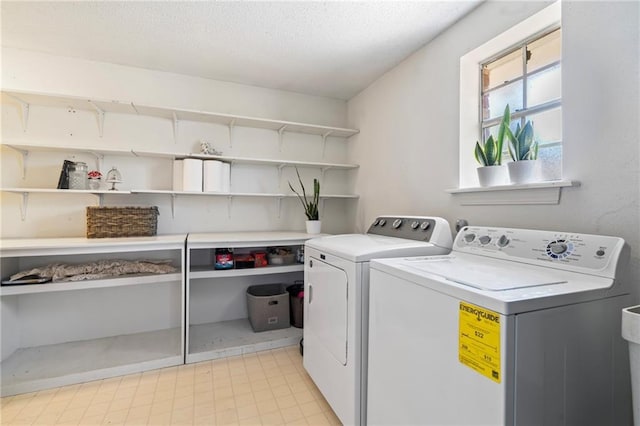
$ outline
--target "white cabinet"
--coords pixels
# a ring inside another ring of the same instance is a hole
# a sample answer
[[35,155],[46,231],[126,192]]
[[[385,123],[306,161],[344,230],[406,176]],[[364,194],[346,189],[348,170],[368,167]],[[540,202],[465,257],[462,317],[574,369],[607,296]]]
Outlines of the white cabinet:
[[3,396],[182,364],[184,360],[184,305],[185,235],[119,239],[105,239],[65,238],[2,240],[0,249],[1,259],[0,275],[4,281],[15,273],[56,263],[79,264],[105,260],[168,260],[176,269],[174,273],[137,275],[72,282],[53,282],[42,284],[1,286],[0,293],[2,331],[1,392]]
[[219,270],[214,269],[215,248],[232,248],[236,252],[264,251],[268,247],[291,247],[293,252],[307,240],[315,235],[293,232],[241,232],[233,233],[189,234],[187,241],[187,293],[186,298],[187,306],[186,363],[195,362],[297,344],[302,337],[302,329],[293,327],[254,333],[247,317],[246,289],[251,285],[281,283],[288,285],[303,279],[303,263],[277,266],[270,265],[258,268]]

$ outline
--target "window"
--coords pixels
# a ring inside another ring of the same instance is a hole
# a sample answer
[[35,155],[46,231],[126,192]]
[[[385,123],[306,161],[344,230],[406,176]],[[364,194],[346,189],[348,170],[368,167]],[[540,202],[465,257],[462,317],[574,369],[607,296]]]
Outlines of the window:
[[[541,161],[543,180],[556,180],[561,178],[562,139],[561,98],[561,29],[557,28],[535,36],[480,64],[480,128],[483,141],[491,135],[496,139],[499,126],[505,106],[509,104],[512,115],[512,123],[519,121],[523,125],[528,120],[534,124],[535,137],[539,144],[539,157]],[[508,148],[505,143],[503,158],[508,159]]]
[[[561,61],[561,6],[559,1],[548,6],[461,57],[460,63],[459,174],[459,188],[473,188],[478,186],[476,169],[478,165],[473,154],[476,141],[487,138],[491,134],[496,133],[505,105],[509,103],[513,122],[530,120],[534,123],[535,135],[540,145],[539,154],[542,164],[543,179],[548,180],[562,180]],[[503,163],[510,160],[509,154],[503,156]],[[504,145],[505,153],[508,147]]]

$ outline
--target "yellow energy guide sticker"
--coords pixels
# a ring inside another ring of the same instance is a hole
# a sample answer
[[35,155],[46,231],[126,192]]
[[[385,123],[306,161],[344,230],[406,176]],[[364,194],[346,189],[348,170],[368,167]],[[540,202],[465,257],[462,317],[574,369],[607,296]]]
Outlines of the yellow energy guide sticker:
[[498,383],[501,383],[500,319],[500,314],[465,302],[459,302],[459,361],[472,369]]

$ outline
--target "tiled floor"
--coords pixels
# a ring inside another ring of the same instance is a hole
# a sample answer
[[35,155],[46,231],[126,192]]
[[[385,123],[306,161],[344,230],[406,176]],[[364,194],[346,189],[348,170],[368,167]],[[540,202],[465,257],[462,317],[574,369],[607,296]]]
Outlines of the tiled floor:
[[180,366],[8,397],[1,399],[0,424],[5,425],[211,425],[277,425],[284,424],[307,425],[340,425],[339,421],[303,368],[298,346]]

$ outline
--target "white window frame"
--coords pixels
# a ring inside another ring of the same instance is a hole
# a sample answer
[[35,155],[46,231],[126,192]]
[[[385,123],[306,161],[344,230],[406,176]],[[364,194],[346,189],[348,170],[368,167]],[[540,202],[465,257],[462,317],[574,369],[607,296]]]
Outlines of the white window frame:
[[459,188],[475,188],[479,186],[476,170],[478,166],[474,157],[473,152],[476,141],[480,139],[481,131],[481,124],[478,112],[479,108],[479,95],[481,91],[481,83],[478,72],[480,65],[489,58],[493,57],[519,43],[549,29],[560,26],[561,18],[561,5],[559,1],[554,3],[461,57],[460,62],[460,110],[459,133]]

